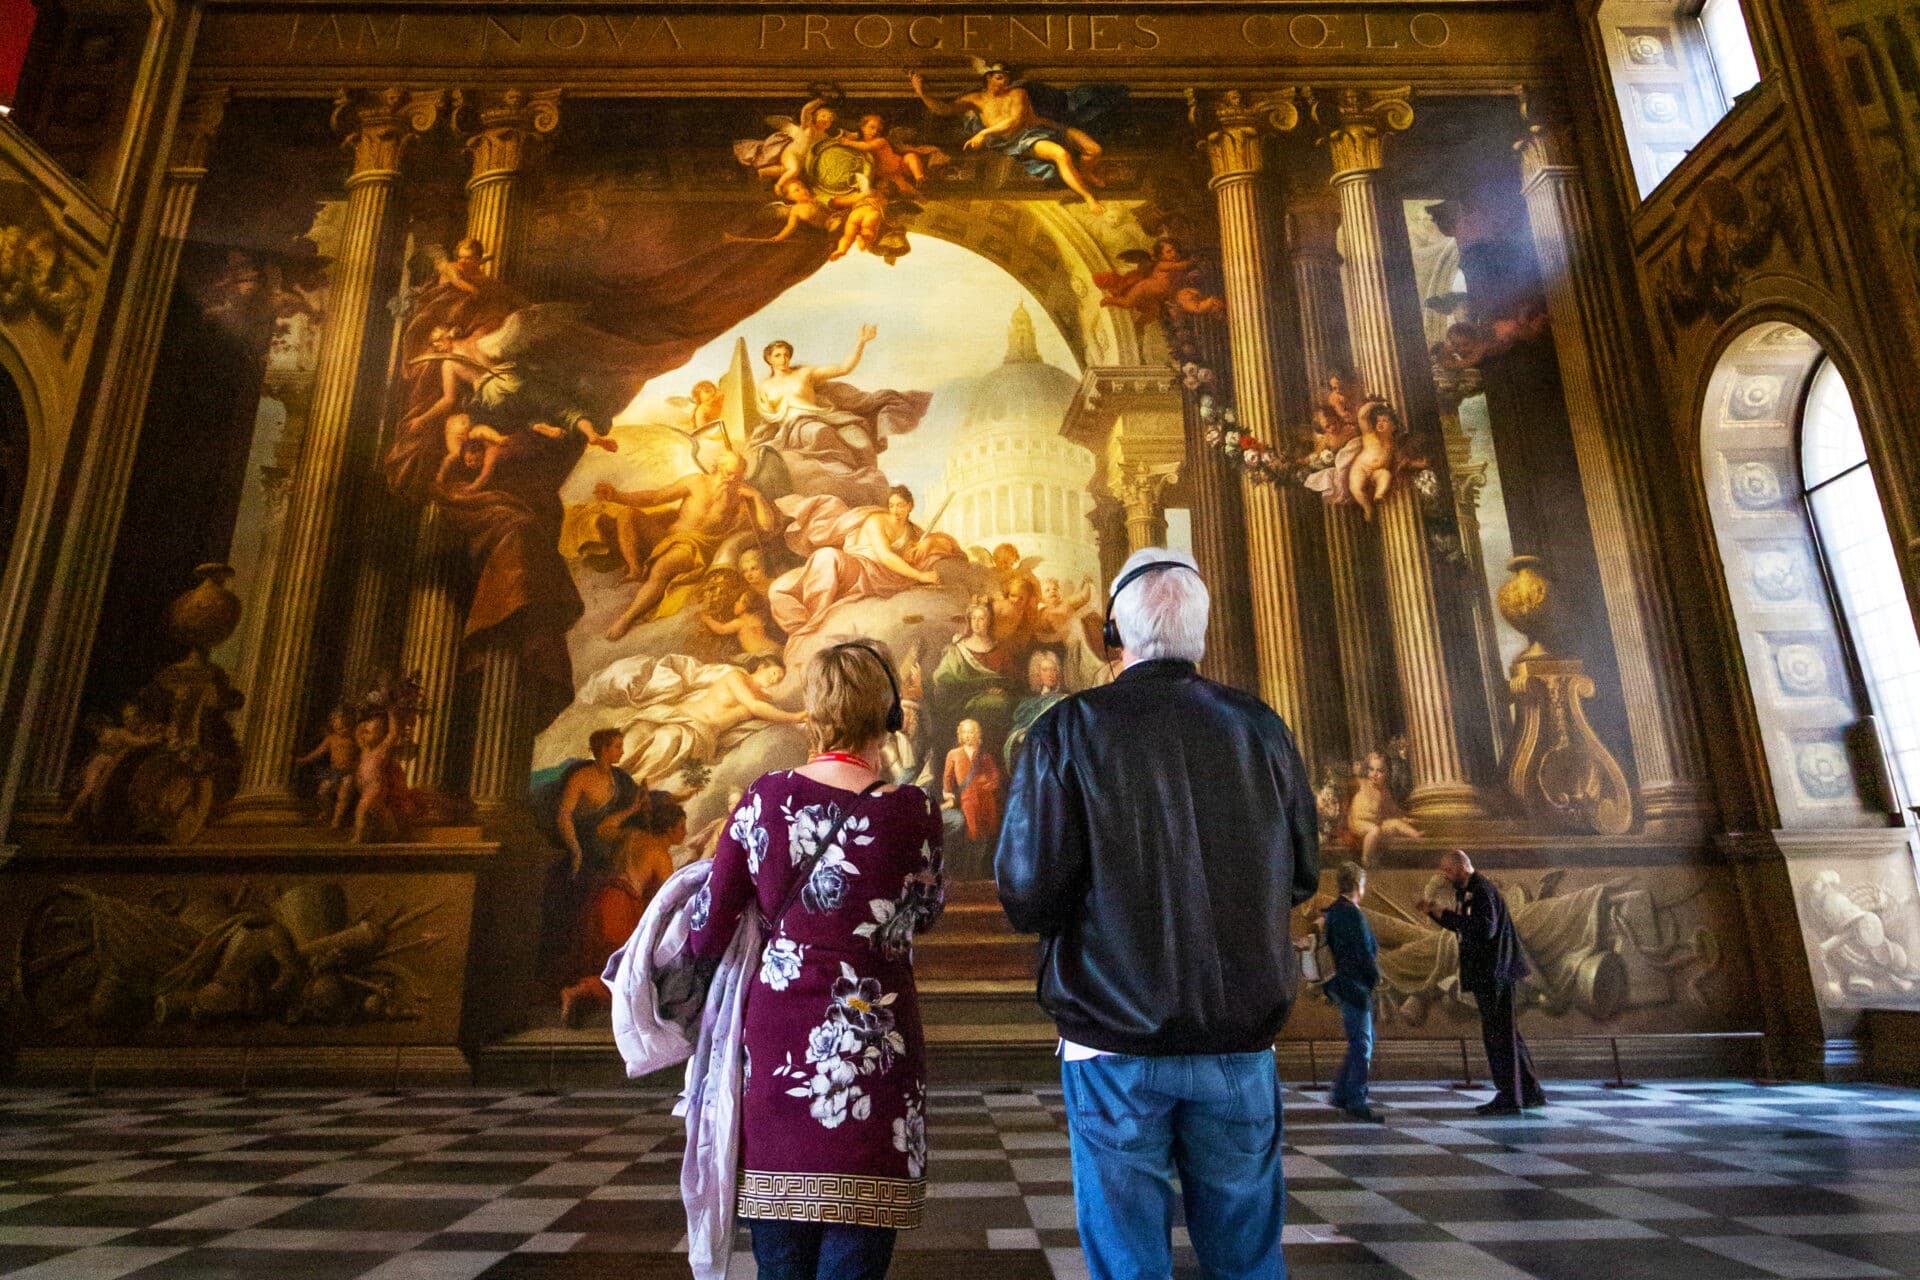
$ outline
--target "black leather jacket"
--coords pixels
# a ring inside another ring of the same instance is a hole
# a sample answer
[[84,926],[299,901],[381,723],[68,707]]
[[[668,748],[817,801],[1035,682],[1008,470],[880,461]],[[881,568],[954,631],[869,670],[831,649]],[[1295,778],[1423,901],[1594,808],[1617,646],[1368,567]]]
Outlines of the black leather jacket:
[[997,852],[996,875],[1002,903],[1015,929],[1042,935],[1038,998],[1066,1039],[1095,1049],[1134,1055],[1218,1054],[1269,1049],[1291,1010],[1299,979],[1289,926],[1290,910],[1318,889],[1317,814],[1305,767],[1282,718],[1255,697],[1200,677],[1192,663],[1161,660],[1137,663],[1108,685],[1067,698],[1035,722],[1018,761]]

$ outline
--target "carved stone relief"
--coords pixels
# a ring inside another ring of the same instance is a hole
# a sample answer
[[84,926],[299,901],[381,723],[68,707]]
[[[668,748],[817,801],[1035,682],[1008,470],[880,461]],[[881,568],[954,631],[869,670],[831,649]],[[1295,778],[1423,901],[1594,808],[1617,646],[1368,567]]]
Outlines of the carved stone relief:
[[1731,317],[1741,304],[1741,289],[1745,279],[1780,247],[1797,254],[1803,233],[1798,213],[1780,194],[1795,188],[1795,176],[1784,166],[1777,166],[1748,178],[1744,186],[1726,178],[1710,178],[1695,192],[1680,243],[1660,270],[1657,288],[1670,328],[1685,328],[1705,318],[1720,323]]
[[73,263],[68,249],[35,192],[23,182],[0,181],[0,322],[15,322],[30,318],[54,331],[69,354],[83,322],[90,288]]

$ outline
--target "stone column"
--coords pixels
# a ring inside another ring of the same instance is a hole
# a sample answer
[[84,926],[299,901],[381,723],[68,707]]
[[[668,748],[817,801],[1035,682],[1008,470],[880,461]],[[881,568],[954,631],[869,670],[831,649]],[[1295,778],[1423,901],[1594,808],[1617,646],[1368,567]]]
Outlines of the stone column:
[[1124,513],[1127,554],[1147,548],[1164,546],[1167,533],[1163,502],[1165,492],[1177,477],[1177,472],[1170,469],[1124,466],[1112,478],[1114,490],[1118,493]]
[[[1214,448],[1206,443],[1199,411],[1199,391],[1188,391],[1184,396],[1185,477],[1191,498],[1193,553],[1202,573],[1211,584],[1244,583],[1249,580],[1245,511],[1240,488],[1230,470],[1220,464]],[[1213,594],[1207,637],[1207,651],[1200,670],[1209,678],[1250,691],[1258,690],[1258,669],[1250,593],[1222,590]],[[1229,352],[1225,325],[1218,316],[1195,316],[1192,324],[1198,340],[1200,363],[1221,378],[1228,377]]]
[[[1385,748],[1388,739],[1387,690],[1377,683],[1383,644],[1377,630],[1369,579],[1377,577],[1378,546],[1370,528],[1352,506],[1327,507],[1323,502],[1331,603],[1341,679],[1315,683],[1338,695],[1341,705],[1336,710],[1346,726],[1350,757]],[[1288,210],[1287,228],[1306,379],[1316,396],[1333,374],[1350,368],[1351,356],[1341,293],[1341,262],[1337,247],[1339,204],[1330,191],[1319,197],[1296,200]]]
[[332,121],[353,153],[345,220],[333,272],[328,320],[318,355],[311,416],[289,498],[274,598],[260,604],[273,610],[262,648],[261,676],[249,701],[243,741],[247,755],[236,810],[290,810],[292,755],[303,717],[315,629],[342,496],[350,435],[367,392],[362,378],[367,334],[381,282],[390,275],[394,250],[390,209],[406,144],[437,121],[444,94],[395,88],[372,92],[340,93]]
[[525,214],[520,180],[533,150],[559,126],[560,89],[531,92],[515,87],[490,95],[455,93],[454,125],[464,136],[473,161],[468,185],[468,235],[481,241],[491,256],[488,269],[496,279],[516,280],[525,273]]
[[[1306,390],[1295,359],[1298,332],[1283,265],[1277,259],[1278,207],[1266,166],[1265,136],[1297,127],[1301,117],[1299,91],[1291,88],[1257,93],[1234,91],[1192,96],[1192,118],[1202,134],[1219,216],[1234,405],[1240,429],[1283,450],[1297,435],[1306,410]],[[1303,538],[1299,529],[1309,495],[1297,485],[1242,483],[1261,697],[1291,726],[1304,759],[1315,763],[1319,742],[1309,690],[1313,676],[1302,609],[1298,555]]]
[[1615,645],[1643,820],[1650,827],[1692,827],[1708,804],[1700,775],[1701,739],[1684,672],[1677,629],[1658,551],[1658,533],[1637,426],[1645,417],[1637,391],[1639,372],[1627,341],[1632,325],[1580,174],[1576,142],[1564,111],[1553,101],[1530,95],[1525,104],[1530,129],[1518,146],[1532,231],[1540,261],[1577,461],[1598,561],[1601,589]]
[[[1420,332],[1416,317],[1395,313],[1412,308],[1412,258],[1397,204],[1381,181],[1384,135],[1410,127],[1414,115],[1407,90],[1340,89],[1317,97],[1314,115],[1326,128],[1345,244],[1344,292],[1356,369],[1368,392],[1388,401],[1412,430],[1432,434],[1432,393],[1424,347],[1408,350],[1400,334]],[[1403,476],[1376,512],[1383,557],[1394,654],[1415,779],[1409,809],[1418,817],[1443,820],[1479,818],[1487,812],[1468,771],[1468,754],[1461,739],[1420,499]]]
[[180,105],[157,201],[154,229],[127,274],[115,369],[91,431],[104,444],[82,470],[67,509],[72,513],[65,545],[86,550],[61,556],[67,570],[54,582],[42,616],[48,620],[41,643],[57,645],[57,655],[43,660],[44,682],[29,705],[32,717],[24,782],[28,803],[41,807],[57,807],[65,779],[71,742],[138,440],[181,255],[212,143],[221,124],[228,95],[224,88],[191,93]]
[[1093,506],[1086,517],[1093,530],[1101,568],[1103,595],[1118,575],[1129,554],[1126,510],[1118,500],[1110,496],[1101,495],[1095,497]]
[[428,505],[419,514],[409,575],[410,590],[401,660],[402,671],[420,675],[422,715],[415,728],[417,753],[408,766],[410,784],[419,788],[451,793],[461,786],[452,764],[459,653],[462,625],[458,586],[466,567],[464,550],[446,534],[437,506]]
[[[520,178],[533,147],[561,124],[561,91],[554,87],[531,94],[522,88],[506,88],[495,94],[455,94],[453,125],[466,135],[473,168],[467,180],[467,232],[493,256],[487,268],[496,280],[512,280],[526,258],[526,208]],[[474,708],[474,751],[467,788],[482,814],[494,814],[524,797],[534,754],[534,728],[520,684],[520,644],[516,635],[502,635],[480,650],[480,694]],[[448,686],[459,647],[459,625],[447,629],[434,617],[421,630],[436,629],[454,641],[437,649]],[[440,580],[422,583],[421,611],[434,615],[443,610],[448,584]],[[458,568],[430,547],[423,552],[433,565]],[[444,738],[448,719],[443,713],[438,731]]]

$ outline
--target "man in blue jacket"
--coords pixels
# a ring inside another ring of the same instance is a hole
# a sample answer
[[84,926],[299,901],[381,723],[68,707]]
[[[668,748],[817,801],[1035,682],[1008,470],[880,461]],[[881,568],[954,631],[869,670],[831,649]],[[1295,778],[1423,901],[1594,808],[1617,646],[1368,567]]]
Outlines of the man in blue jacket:
[[1368,1107],[1368,1076],[1373,1043],[1372,1013],[1373,993],[1379,979],[1376,940],[1358,903],[1365,890],[1365,872],[1356,862],[1346,861],[1336,868],[1336,887],[1339,895],[1324,913],[1323,926],[1327,944],[1332,953],[1335,971],[1322,988],[1340,1010],[1349,1048],[1329,1093],[1329,1104],[1355,1119],[1373,1123],[1383,1123],[1384,1117]]
[[1495,1098],[1475,1109],[1484,1116],[1520,1115],[1522,1108],[1545,1106],[1545,1096],[1535,1076],[1529,1052],[1516,1024],[1516,987],[1530,972],[1512,916],[1497,886],[1475,870],[1466,852],[1456,849],[1443,856],[1439,871],[1455,889],[1455,905],[1451,910],[1423,899],[1419,905],[1438,925],[1459,935],[1459,970],[1461,987],[1473,995],[1482,1021],[1483,1042],[1496,1092]]

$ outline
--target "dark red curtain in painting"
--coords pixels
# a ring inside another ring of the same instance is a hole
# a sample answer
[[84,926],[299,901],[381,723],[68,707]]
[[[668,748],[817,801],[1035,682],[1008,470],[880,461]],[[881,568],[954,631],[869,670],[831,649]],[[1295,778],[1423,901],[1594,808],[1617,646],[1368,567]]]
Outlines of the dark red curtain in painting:
[[[535,422],[579,413],[602,430],[648,381],[677,369],[701,348],[825,265],[831,243],[816,231],[776,245],[723,242],[710,205],[703,208],[653,206],[626,218],[595,246],[591,270],[562,272],[561,302],[528,306],[504,286],[438,287],[424,295],[404,339],[409,403],[387,461],[388,483],[404,496],[438,504],[449,529],[463,542],[477,575],[464,633],[469,652],[504,640],[522,647],[522,667],[545,722],[571,701],[574,691],[566,633],[584,609],[558,545],[563,510],[557,492],[586,445],[579,432],[555,441],[527,429]],[[443,416],[421,419],[447,388],[447,360],[457,360],[484,385],[458,389],[469,413],[508,435],[485,485],[439,475],[446,452]],[[662,263],[674,246],[699,246],[689,255]]]

